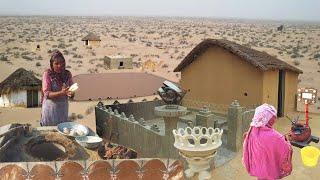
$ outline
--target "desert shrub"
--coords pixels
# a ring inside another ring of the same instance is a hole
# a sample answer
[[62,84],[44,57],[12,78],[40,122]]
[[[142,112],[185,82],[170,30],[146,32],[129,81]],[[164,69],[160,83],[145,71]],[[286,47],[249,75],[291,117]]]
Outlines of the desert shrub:
[[168,64],[164,64],[163,63],[162,68],[168,68],[169,67]]
[[83,119],[84,116],[82,114],[78,114],[77,117],[79,119]]
[[83,56],[81,55],[75,54],[74,53],[73,58],[83,58]]
[[58,44],[58,48],[63,49],[67,48],[65,47],[67,46],[63,43],[59,43],[61,44]]
[[37,67],[41,66],[41,64],[42,63],[38,62],[36,64]]
[[114,38],[119,38],[119,37],[113,34],[110,36]]
[[26,52],[22,52],[21,54],[22,56],[29,55],[30,54],[27,50]]
[[68,118],[72,121],[74,121],[78,118],[77,117],[76,113],[72,113]]
[[33,60],[30,56],[24,55],[23,54],[22,58],[28,61],[32,61]]
[[14,55],[15,58],[19,58],[20,57],[20,53],[19,52],[15,52]]
[[38,60],[43,60],[42,56],[40,55],[35,58]]
[[300,66],[300,61],[299,60],[295,60],[293,61],[294,65],[298,66],[299,64]]
[[315,60],[316,59],[320,59],[320,53],[318,53],[314,55]]
[[137,54],[131,54],[129,55],[133,58],[139,55]]
[[3,55],[5,54],[0,54],[0,61],[9,61],[7,56]]
[[289,56],[294,59],[300,56],[297,54],[292,54],[294,55]]
[[105,65],[101,64],[96,64],[97,69],[98,68],[101,68]]
[[89,115],[90,114],[94,111],[94,107],[88,107],[85,112],[85,115]]
[[63,54],[65,55],[69,55],[69,51],[67,50],[63,50]]
[[96,68],[90,68],[89,70],[88,68],[88,73],[93,74],[94,73],[98,73],[98,69]]

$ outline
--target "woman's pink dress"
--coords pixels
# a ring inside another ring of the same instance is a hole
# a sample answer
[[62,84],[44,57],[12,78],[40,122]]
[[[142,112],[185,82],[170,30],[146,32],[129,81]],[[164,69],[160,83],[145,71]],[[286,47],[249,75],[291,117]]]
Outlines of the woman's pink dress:
[[291,162],[292,156],[292,149],[290,143],[286,141],[285,137],[270,127],[265,126],[263,127],[250,127],[249,131],[244,141],[243,148],[243,163],[247,171],[251,176],[255,176],[259,179],[279,179],[286,176],[290,174],[292,170],[292,166]]

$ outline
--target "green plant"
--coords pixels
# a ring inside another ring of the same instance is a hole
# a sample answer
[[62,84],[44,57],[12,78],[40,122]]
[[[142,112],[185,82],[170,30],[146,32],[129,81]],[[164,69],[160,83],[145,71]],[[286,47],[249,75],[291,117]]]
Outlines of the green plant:
[[295,60],[293,61],[294,65],[298,66],[299,64],[300,66],[300,61],[299,60]]

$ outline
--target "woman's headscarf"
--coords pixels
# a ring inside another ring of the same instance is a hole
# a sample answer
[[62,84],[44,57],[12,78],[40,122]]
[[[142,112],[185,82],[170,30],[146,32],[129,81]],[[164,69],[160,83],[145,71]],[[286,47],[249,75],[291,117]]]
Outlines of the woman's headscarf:
[[70,72],[68,70],[64,70],[60,73],[56,73],[53,69],[53,63],[54,61],[58,61],[64,63],[65,63],[65,59],[63,55],[60,51],[57,50],[53,52],[50,59],[50,68],[49,75],[53,78],[60,79],[58,80],[62,83],[66,83],[69,79],[70,77]]
[[65,59],[63,55],[60,51],[57,50],[53,52],[50,59],[50,67],[52,71],[53,69],[53,62],[55,61],[59,61],[65,63]]
[[266,126],[271,119],[277,117],[277,110],[271,105],[264,103],[266,104],[264,104],[260,106],[255,109],[255,113],[251,123],[250,126],[259,127],[261,127]]

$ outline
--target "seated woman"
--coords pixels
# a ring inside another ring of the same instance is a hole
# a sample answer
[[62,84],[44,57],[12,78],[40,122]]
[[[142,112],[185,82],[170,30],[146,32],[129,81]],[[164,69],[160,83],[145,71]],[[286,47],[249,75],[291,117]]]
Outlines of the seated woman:
[[75,94],[68,90],[73,83],[71,72],[65,69],[65,60],[61,52],[57,51],[52,54],[50,61],[50,69],[48,69],[43,73],[42,86],[42,102],[41,123],[40,121],[41,126],[54,126],[60,123],[68,121],[68,96],[72,98]]
[[288,142],[284,136],[272,128],[272,127],[276,120],[277,114],[276,110],[272,105],[264,104],[256,108],[255,113],[244,141],[243,148],[243,157],[242,161],[247,171],[251,176],[255,176],[259,179],[280,179],[290,174],[292,170],[292,148],[290,142]]

